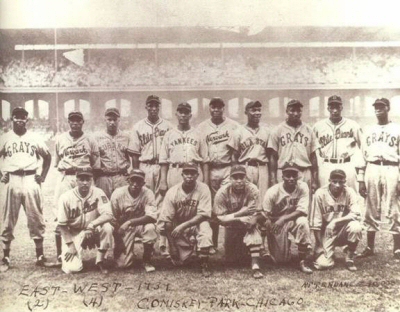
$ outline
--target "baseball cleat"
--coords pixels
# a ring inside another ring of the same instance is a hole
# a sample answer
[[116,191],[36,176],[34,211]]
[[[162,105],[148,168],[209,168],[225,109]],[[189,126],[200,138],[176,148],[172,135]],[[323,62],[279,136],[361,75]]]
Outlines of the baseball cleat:
[[160,246],[160,252],[161,256],[165,257],[169,257],[170,255],[168,251],[167,250],[166,246],[165,245],[161,245],[163,246]]
[[152,272],[156,270],[154,266],[149,262],[144,262],[143,265],[144,268],[147,273]]
[[47,259],[43,256],[45,255],[39,255],[41,256],[37,257],[36,264],[36,266],[45,267],[46,262],[47,264]]
[[368,257],[376,255],[375,254],[374,250],[369,247],[366,247],[363,251],[363,252],[357,255],[357,258],[363,258]]
[[260,279],[264,277],[264,276],[259,269],[253,269],[253,273],[252,274],[253,278],[258,279]]
[[209,252],[210,255],[213,255],[217,253],[217,249],[213,247],[210,247]]
[[106,267],[103,261],[101,261],[97,263],[97,266],[102,274],[108,274],[109,272],[109,271]]
[[49,268],[60,268],[62,265],[62,256],[60,255],[56,258],[58,259],[54,262],[49,262],[45,261],[43,264],[44,267]]
[[347,259],[345,263],[346,264],[346,268],[350,271],[355,272],[353,271],[357,271],[357,267],[354,265],[354,261],[353,260],[349,260]]
[[2,262],[0,266],[0,273],[4,273],[4,272],[8,271],[8,270],[10,266],[10,261],[9,257],[4,257],[2,260]]
[[398,249],[394,251],[394,258],[400,260],[400,249]]
[[209,267],[207,263],[202,263],[201,266],[201,270],[203,277],[207,277],[206,278],[211,276],[211,270],[210,272]]
[[313,270],[306,264],[305,260],[301,260],[300,263],[300,271],[307,274],[312,274],[313,272]]

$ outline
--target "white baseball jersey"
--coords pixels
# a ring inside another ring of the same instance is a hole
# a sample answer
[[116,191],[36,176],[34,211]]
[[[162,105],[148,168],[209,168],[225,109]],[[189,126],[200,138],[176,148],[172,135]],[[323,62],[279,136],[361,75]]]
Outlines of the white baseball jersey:
[[176,128],[173,128],[166,133],[162,142],[159,160],[159,164],[180,163],[194,162],[197,163],[203,163],[208,161],[208,150],[205,141],[199,133],[193,128],[186,131],[181,131]]
[[78,138],[75,138],[70,135],[69,132],[65,132],[56,137],[55,154],[55,165],[59,170],[63,170],[72,169],[76,167],[82,167],[91,166],[92,168],[99,169],[100,167],[99,148],[97,142],[91,137],[86,134],[84,134]]
[[353,220],[360,221],[361,219],[361,212],[358,203],[358,197],[355,191],[351,187],[345,186],[343,191],[338,198],[334,198],[329,189],[329,184],[328,184],[318,189],[314,195],[309,220],[311,229],[318,230],[324,229],[332,220],[347,216],[351,216]]
[[268,163],[268,154],[267,150],[271,136],[270,130],[268,129],[266,125],[260,125],[258,129],[253,129],[245,125],[239,126],[236,130],[233,136],[229,139],[228,145],[239,153],[239,163],[243,163],[252,160],[257,160],[261,162]]
[[137,198],[133,198],[128,189],[130,186],[123,186],[115,190],[111,197],[111,203],[114,219],[113,217],[113,222],[121,225],[127,221],[131,219],[139,218],[144,216],[148,216],[156,220],[157,218],[157,208],[155,203],[155,199],[154,195],[152,191],[146,187],[142,187],[142,189]]
[[166,194],[163,202],[161,211],[158,222],[172,222],[176,224],[181,224],[191,219],[197,215],[201,215],[210,219],[212,209],[211,198],[211,194],[208,186],[202,182],[196,181],[196,185],[193,191],[188,194],[182,189],[182,183],[177,184],[169,189]]
[[311,167],[310,155],[319,148],[315,135],[311,128],[307,125],[303,123],[298,127],[296,128],[290,126],[285,122],[281,122],[273,132],[269,141],[268,147],[271,148],[278,153],[278,168],[282,168],[286,162],[292,162],[303,168]]
[[58,204],[58,224],[61,225],[68,226],[71,230],[73,232],[81,231],[87,227],[89,223],[93,221],[103,214],[108,214],[112,216],[111,204],[104,192],[99,188],[92,186],[88,195],[84,198],[81,197],[77,187],[68,191],[61,195]]
[[3,160],[1,171],[6,172],[13,172],[19,170],[34,170],[38,169],[40,163],[39,160],[39,156],[42,157],[49,153],[48,147],[47,146],[39,135],[28,131],[24,134],[20,136],[13,131],[10,131],[0,136],[0,156]]
[[126,132],[118,131],[116,135],[111,135],[106,132],[101,132],[95,133],[94,137],[99,147],[100,161],[101,165],[101,169],[105,172],[114,172],[122,170],[127,170],[130,166],[130,160],[128,152],[129,140],[130,142],[129,136]]
[[147,118],[145,118],[136,123],[133,128],[130,143],[128,148],[130,152],[140,155],[139,162],[147,161],[158,160],[160,154],[161,146],[164,136],[168,130],[172,129],[173,125],[168,121],[160,118],[156,124],[152,124]]
[[234,132],[239,125],[237,122],[229,118],[225,117],[225,120],[221,124],[217,125],[212,122],[211,119],[206,120],[199,124],[197,128],[198,133],[205,137],[206,145],[207,143],[209,160],[212,163],[227,164],[231,164],[231,155],[230,150],[228,147],[228,143],[229,139],[233,136]]

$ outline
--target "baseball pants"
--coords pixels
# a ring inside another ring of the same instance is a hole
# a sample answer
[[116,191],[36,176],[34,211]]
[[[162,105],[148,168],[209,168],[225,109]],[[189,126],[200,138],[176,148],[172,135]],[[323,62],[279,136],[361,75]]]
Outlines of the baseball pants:
[[254,166],[246,165],[245,164],[247,177],[249,181],[257,186],[259,190],[260,194],[260,198],[264,198],[264,196],[268,188],[269,182],[269,175],[268,166],[266,165],[262,165]]
[[[183,182],[182,172],[182,168],[170,166],[168,172],[167,178],[167,182],[168,188],[170,188],[175,185]],[[197,180],[201,182],[203,181],[203,174],[201,169],[199,165],[199,176]]]
[[319,183],[321,187],[329,183],[330,174],[333,170],[338,169],[343,170],[346,174],[346,185],[354,189],[358,193],[357,173],[355,168],[354,163],[350,162],[344,163],[336,163],[323,162],[323,159],[319,167]]
[[116,188],[124,186],[128,184],[127,177],[126,175],[120,174],[118,175],[113,176],[109,176],[103,175],[105,176],[99,176],[96,180],[96,181],[95,185],[104,191],[104,192],[109,199]]
[[157,239],[157,234],[155,224],[149,222],[148,224],[132,227],[126,232],[122,238],[124,252],[122,252],[115,260],[117,268],[126,268],[132,265],[133,261],[135,257],[134,252],[134,245],[136,237],[141,238],[143,244],[154,244]]
[[[68,246],[62,238],[62,270],[66,273],[76,273],[82,271],[83,267],[83,249],[81,245],[85,235],[85,231],[83,230],[79,232],[72,235],[73,242],[77,251],[77,255],[67,262],[65,260],[65,255],[69,250]],[[104,260],[106,252],[100,252],[100,250],[105,251],[114,247],[113,228],[110,223],[106,223],[101,226],[96,227],[96,231],[99,231],[100,237],[100,246],[98,249],[96,256],[96,264]]]
[[145,182],[147,187],[152,190],[155,196],[157,207],[159,207],[163,199],[159,191],[161,173],[160,166],[161,165],[155,164],[140,163],[140,168],[145,174]]
[[59,176],[57,178],[55,190],[55,205],[53,211],[53,212],[56,218],[58,214],[57,212],[58,202],[58,201],[61,195],[67,191],[72,189],[77,186],[76,181],[76,176],[74,175],[67,175],[61,172],[58,172]]
[[229,183],[230,181],[230,171],[231,167],[229,166],[218,168],[213,168],[211,165],[210,174],[210,189],[213,200],[215,196],[220,187]]
[[43,217],[43,211],[42,204],[43,200],[41,191],[41,187],[35,180],[35,175],[18,176],[10,173],[9,176],[9,182],[2,187],[2,192],[4,192],[1,196],[2,213],[1,232],[1,237],[2,241],[11,241],[14,239],[13,232],[18,219],[20,208],[22,204],[27,217],[27,223],[31,239],[42,239],[45,231],[45,225]]

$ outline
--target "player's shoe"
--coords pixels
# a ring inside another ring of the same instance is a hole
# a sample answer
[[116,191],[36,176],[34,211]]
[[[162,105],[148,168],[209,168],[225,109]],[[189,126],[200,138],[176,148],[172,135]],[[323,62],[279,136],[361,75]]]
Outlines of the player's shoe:
[[54,262],[49,262],[45,261],[43,265],[44,267],[51,268],[60,268],[62,265],[62,256],[60,255],[56,258],[58,259]]
[[108,274],[109,272],[109,271],[106,266],[104,262],[102,261],[101,261],[97,263],[97,266],[102,274]]
[[394,258],[398,260],[400,260],[400,249],[398,249],[394,251]]
[[154,272],[156,270],[154,266],[149,262],[143,262],[143,267],[147,273]]
[[217,253],[217,249],[213,247],[210,247],[209,252],[210,255],[215,255]]
[[200,266],[201,268],[201,272],[203,276],[207,278],[211,276],[211,271],[209,269],[208,263],[204,262],[203,263],[202,262]]
[[263,276],[263,275],[260,270],[260,268],[258,264],[259,263],[253,263],[252,266],[252,272],[253,272],[252,274],[253,278],[258,279],[262,278]]
[[350,271],[352,272],[357,271],[357,268],[354,263],[354,260],[348,259],[346,259],[345,264],[346,264],[346,268]]
[[2,260],[2,262],[0,266],[0,273],[3,273],[9,270],[10,266],[10,261],[9,257],[4,257]]
[[300,263],[300,271],[306,274],[312,274],[313,272],[313,270],[306,264],[305,260],[301,260]]
[[165,257],[166,258],[170,257],[170,255],[165,245],[162,245],[158,248],[160,248],[160,252],[161,256]]
[[42,267],[46,267],[47,259],[43,256],[45,255],[39,255],[41,256],[37,257],[36,264],[36,266]]
[[376,255],[375,254],[374,250],[369,247],[366,247],[361,253],[357,255],[357,258],[364,258],[372,256]]

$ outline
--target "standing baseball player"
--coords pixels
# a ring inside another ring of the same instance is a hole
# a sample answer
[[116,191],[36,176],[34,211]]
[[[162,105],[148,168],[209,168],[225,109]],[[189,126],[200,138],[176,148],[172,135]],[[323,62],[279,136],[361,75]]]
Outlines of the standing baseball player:
[[185,163],[182,168],[182,172],[183,182],[175,185],[168,190],[164,199],[160,215],[158,220],[160,232],[168,238],[171,260],[176,265],[181,264],[198,251],[202,273],[205,277],[211,276],[208,267],[209,248],[213,246],[212,239],[212,233],[209,221],[212,209],[211,205],[211,194],[208,185],[197,180],[199,173],[197,164],[193,163]]
[[117,188],[127,184],[127,173],[131,163],[130,157],[131,155],[128,148],[129,144],[129,135],[119,129],[120,113],[117,108],[108,108],[105,112],[106,132],[102,132],[96,133],[94,137],[96,142],[98,143],[99,149],[101,168],[97,170],[94,170],[96,186],[102,189],[109,198],[110,198],[113,191]]
[[[12,122],[13,130],[0,136],[0,156],[2,160],[1,177],[1,183],[6,184],[2,187],[1,201],[2,212],[1,229],[1,237],[4,247],[4,254],[0,268],[0,272],[4,272],[8,270],[10,266],[10,247],[11,243],[14,238],[13,233],[15,226],[17,222],[21,205],[23,206],[27,217],[27,222],[30,236],[34,241],[36,247],[37,265],[41,266],[45,264],[45,259],[43,253],[43,237],[45,230],[45,225],[43,217],[43,201],[41,189],[41,184],[45,181],[51,162],[51,157],[48,148],[40,136],[32,132],[27,131],[26,124],[28,120],[28,113],[23,107],[15,107],[12,112]],[[38,171],[42,158],[42,164],[40,174]]]
[[230,183],[222,186],[218,191],[214,200],[213,213],[221,224],[226,227],[225,234],[228,230],[228,235],[225,235],[225,249],[226,257],[231,257],[234,253],[238,253],[239,246],[230,246],[229,237],[235,235],[240,236],[244,243],[248,248],[251,254],[253,277],[257,279],[264,277],[260,270],[260,252],[262,241],[261,234],[257,226],[257,215],[260,211],[259,192],[256,186],[250,182],[246,181],[246,168],[240,165],[234,165],[230,171]]
[[107,249],[113,248],[114,243],[113,238],[113,228],[109,222],[112,220],[112,213],[110,201],[101,189],[93,186],[93,171],[91,167],[83,167],[81,168],[75,168],[76,172],[76,180],[77,186],[61,195],[58,204],[58,226],[62,236],[62,270],[66,273],[74,273],[82,271],[83,267],[82,256],[84,249],[90,249],[98,247],[96,259],[96,264],[102,273],[106,274],[108,271],[104,260]]
[[[209,109],[211,118],[204,121],[198,125],[197,130],[200,133],[205,136],[208,149],[209,169],[209,186],[211,191],[212,201],[220,187],[229,183],[230,179],[230,167],[232,163],[232,154],[231,150],[228,146],[228,140],[232,137],[235,130],[239,125],[237,122],[224,116],[225,102],[220,98],[212,98],[209,104]],[[214,246],[210,250],[210,254],[214,254],[218,246],[219,223],[211,222],[211,226],[213,231],[213,242]]]
[[318,189],[314,195],[310,216],[310,228],[314,231],[315,239],[315,255],[317,259],[314,265],[317,269],[324,269],[334,267],[334,250],[336,246],[345,246],[346,250],[346,257],[345,261],[347,269],[351,271],[356,271],[357,269],[354,263],[355,250],[362,235],[362,229],[360,211],[358,204],[358,195],[354,189],[346,185],[346,173],[340,169],[336,169],[330,172],[329,184],[327,184]]
[[389,230],[393,235],[394,246],[393,251],[396,259],[400,259],[400,232],[399,201],[397,197],[400,196],[400,176],[399,172],[400,168],[399,164],[400,156],[400,125],[389,120],[390,102],[385,97],[377,100],[373,104],[378,123],[375,125],[368,126],[365,130],[364,141],[362,145],[363,153],[366,162],[365,177],[362,169],[358,178],[360,182],[359,187],[361,196],[366,197],[366,212],[364,222],[367,229],[367,246],[360,256],[365,257],[374,255],[375,233],[380,230],[380,225],[384,223],[389,223]]
[[275,172],[272,172],[273,182],[282,181],[282,167],[287,162],[293,162],[298,166],[302,180],[306,182],[313,194],[318,187],[318,165],[316,155],[316,151],[319,147],[314,133],[310,127],[301,121],[303,103],[297,100],[292,100],[287,103],[286,114],[287,112],[287,120],[278,125],[271,135],[271,139],[268,146],[274,150],[273,157],[277,162],[277,166],[274,167]]
[[[90,166],[96,170],[101,168],[99,153],[99,148],[97,143],[94,139],[83,132],[82,129],[84,122],[82,113],[78,111],[69,112],[68,119],[68,123],[70,127],[70,131],[63,133],[56,138],[55,143],[55,161],[54,163],[60,174],[56,183],[55,194],[55,203],[57,208],[60,196],[67,191],[74,188],[76,185],[76,169],[79,167],[85,167]],[[58,264],[61,264],[61,237],[57,227],[55,233],[57,257]],[[56,210],[55,214],[57,217],[58,213]]]
[[346,184],[356,190],[358,189],[356,167],[363,166],[354,158],[357,158],[357,152],[361,146],[361,128],[355,121],[342,117],[343,103],[340,96],[334,95],[328,98],[328,104],[329,118],[319,121],[314,125],[313,129],[319,144],[318,153],[320,157],[320,161],[318,170],[319,182],[320,187],[326,185],[329,181],[330,172],[335,169],[341,169],[347,173]]
[[312,270],[309,265],[308,261],[310,258],[312,249],[309,224],[307,219],[309,208],[309,189],[306,183],[302,181],[298,181],[301,170],[295,163],[285,163],[282,167],[283,182],[276,184],[269,189],[265,195],[262,205],[269,248],[272,258],[277,263],[288,263],[291,259],[289,233],[291,233],[298,248],[300,263],[300,270],[307,274],[311,274]]
[[134,256],[134,249],[135,237],[141,238],[143,243],[143,265],[147,273],[156,270],[150,261],[154,250],[153,246],[157,238],[155,223],[157,219],[157,209],[153,192],[145,186],[145,173],[139,169],[134,169],[129,175],[129,185],[116,189],[111,198],[111,202],[113,214],[113,219],[115,243],[115,260],[118,268],[127,268],[133,264]]
[[176,115],[178,119],[178,126],[173,128],[166,133],[162,142],[159,160],[161,167],[161,176],[160,189],[161,195],[164,195],[168,188],[182,182],[182,168],[185,163],[192,162],[201,167],[199,179],[208,185],[208,153],[207,146],[203,137],[200,133],[190,125],[190,120],[192,116],[191,111],[191,106],[187,103],[180,103],[177,108]]

